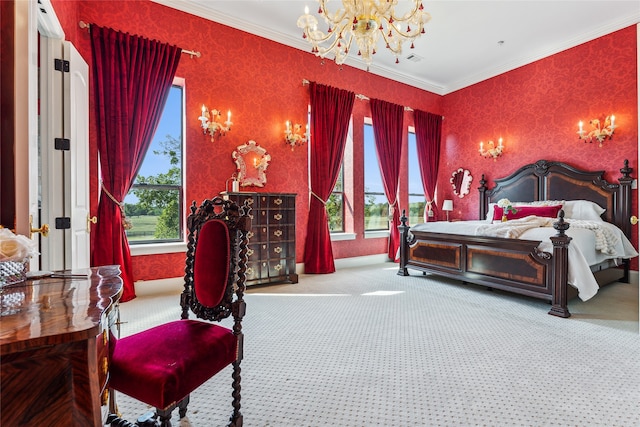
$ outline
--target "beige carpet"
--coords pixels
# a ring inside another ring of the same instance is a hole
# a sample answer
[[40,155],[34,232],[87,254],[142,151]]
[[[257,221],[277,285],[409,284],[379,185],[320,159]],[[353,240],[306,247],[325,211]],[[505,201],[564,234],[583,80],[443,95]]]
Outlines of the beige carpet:
[[[638,284],[613,284],[602,289],[596,297],[586,303],[576,299],[570,302],[571,318],[563,319],[547,315],[548,303],[413,272],[411,277],[396,276],[396,264],[384,263],[371,266],[340,270],[332,275],[301,275],[299,284],[250,288],[246,299],[248,306],[245,321],[245,357],[242,363],[242,410],[245,426],[319,427],[330,426],[640,426],[640,337],[638,333]],[[229,367],[193,394],[187,415],[180,423],[174,412],[174,426],[225,426],[231,411],[231,372]],[[136,299],[121,305],[124,335],[180,316],[178,295],[161,295]],[[131,421],[148,409],[146,405],[119,394],[122,415]]]

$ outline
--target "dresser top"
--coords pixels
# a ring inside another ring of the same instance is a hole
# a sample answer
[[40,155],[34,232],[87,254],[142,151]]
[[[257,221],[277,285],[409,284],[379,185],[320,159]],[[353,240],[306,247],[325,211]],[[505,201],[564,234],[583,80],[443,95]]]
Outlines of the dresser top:
[[121,296],[123,286],[118,265],[68,272],[57,272],[44,275],[40,278],[27,280],[21,283],[4,286],[0,291],[0,356],[45,346],[86,339],[99,334],[102,316]]

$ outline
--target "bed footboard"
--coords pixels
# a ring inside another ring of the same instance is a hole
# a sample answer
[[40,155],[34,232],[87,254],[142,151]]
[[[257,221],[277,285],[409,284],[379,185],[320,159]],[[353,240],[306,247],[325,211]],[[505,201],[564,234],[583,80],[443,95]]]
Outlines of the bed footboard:
[[480,236],[470,236],[416,231],[412,232],[407,224],[407,217],[403,210],[400,228],[400,259],[398,275],[408,276],[408,268],[431,273],[476,284],[546,300],[552,304],[549,314],[561,317],[570,317],[567,306],[568,254],[568,246],[571,238],[564,234],[569,225],[564,221],[563,212],[554,226],[559,234],[551,238],[553,245],[553,254],[538,250],[540,241],[511,239]]

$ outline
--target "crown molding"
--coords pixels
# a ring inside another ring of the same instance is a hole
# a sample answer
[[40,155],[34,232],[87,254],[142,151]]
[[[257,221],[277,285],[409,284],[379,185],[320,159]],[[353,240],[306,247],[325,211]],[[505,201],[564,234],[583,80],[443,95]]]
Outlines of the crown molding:
[[[585,28],[585,32],[577,37],[559,42],[544,49],[527,53],[514,60],[485,69],[471,75],[467,78],[458,80],[448,85],[441,83],[419,79],[378,64],[372,64],[369,68],[370,73],[418,88],[439,95],[444,95],[464,88],[536,61],[598,38],[640,22],[640,10],[634,14],[612,22],[593,28]],[[193,1],[181,0],[150,0],[156,3],[204,18],[226,26],[246,32],[311,54],[309,50],[309,44],[302,39],[278,31],[273,29],[259,26],[211,9]],[[356,58],[348,57],[344,64],[357,69],[366,70],[366,64]]]

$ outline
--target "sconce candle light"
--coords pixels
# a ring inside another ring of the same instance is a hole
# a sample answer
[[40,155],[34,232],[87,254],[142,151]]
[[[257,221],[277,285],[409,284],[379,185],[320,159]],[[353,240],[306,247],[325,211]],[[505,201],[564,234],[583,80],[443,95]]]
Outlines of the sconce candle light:
[[202,115],[198,118],[201,122],[201,126],[204,134],[210,133],[211,141],[212,143],[216,136],[223,136],[232,129],[231,114],[230,109],[227,114],[227,119],[223,124],[222,119],[222,115],[221,111],[214,109],[210,112],[204,104],[202,106]]
[[296,146],[300,146],[307,142],[306,127],[305,125],[304,132],[302,125],[297,123],[293,125],[293,129],[290,122],[291,121],[286,121],[286,128],[284,134],[285,138],[285,142],[290,145],[292,152]]
[[483,141],[480,142],[480,146],[479,151],[480,155],[486,158],[493,158],[494,162],[500,155],[501,157],[504,148],[503,143],[503,139],[499,137],[497,146],[495,146],[493,141],[490,141],[486,144],[489,146],[485,150]]
[[592,119],[589,123],[594,129],[587,133],[583,129],[583,123],[581,120],[579,123],[578,137],[586,142],[592,143],[593,139],[597,139],[599,143],[599,147],[601,147],[604,140],[608,138],[611,139],[615,129],[615,115],[610,115],[605,118],[603,127],[599,119]]

